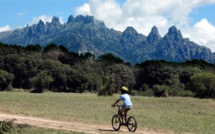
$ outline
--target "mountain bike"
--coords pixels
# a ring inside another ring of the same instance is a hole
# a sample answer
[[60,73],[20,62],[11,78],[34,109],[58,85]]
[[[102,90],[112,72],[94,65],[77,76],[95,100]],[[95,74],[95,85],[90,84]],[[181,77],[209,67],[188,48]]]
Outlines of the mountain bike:
[[132,116],[129,116],[127,119],[125,115],[123,115],[125,119],[126,122],[124,123],[122,123],[121,119],[119,113],[118,115],[120,108],[123,106],[121,105],[116,105],[114,106],[118,107],[118,113],[116,114],[112,117],[112,126],[115,131],[118,131],[119,130],[121,126],[126,126],[130,132],[135,132],[137,128],[137,123],[136,119]]

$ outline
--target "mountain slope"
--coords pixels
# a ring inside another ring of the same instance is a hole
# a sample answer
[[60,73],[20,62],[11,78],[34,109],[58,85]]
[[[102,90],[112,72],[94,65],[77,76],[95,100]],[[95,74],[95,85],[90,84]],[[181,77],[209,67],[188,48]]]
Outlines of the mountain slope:
[[214,63],[214,54],[208,48],[200,46],[193,42],[188,39],[184,39],[180,31],[174,26],[170,27],[168,33],[163,37],[161,37],[158,31],[157,27],[154,26],[148,36],[139,33],[132,27],[128,27],[122,32],[117,31],[113,29],[110,29],[105,26],[104,22],[97,20],[92,16],[84,16],[80,15],[76,17],[70,15],[66,24],[60,24],[59,17],[53,17],[51,24],[50,22],[45,23],[41,21],[37,24],[31,26],[27,26],[23,28],[11,31],[5,32],[0,33],[0,42],[8,44],[15,44],[25,46],[29,44],[39,44],[44,47],[50,43],[54,43],[58,45],[62,45],[66,47],[69,51],[73,51],[81,53],[91,52],[97,57],[103,54],[107,53],[111,53],[123,59],[124,61],[132,63],[140,63],[146,60],[162,60],[178,62],[182,62],[187,60],[198,59],[202,59],[211,63]]

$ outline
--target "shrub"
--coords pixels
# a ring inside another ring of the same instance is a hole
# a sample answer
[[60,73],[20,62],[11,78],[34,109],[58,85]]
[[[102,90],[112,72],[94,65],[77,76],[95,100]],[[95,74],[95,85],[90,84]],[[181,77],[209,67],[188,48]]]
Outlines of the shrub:
[[9,133],[11,133],[14,129],[14,125],[13,125],[15,120],[17,119],[10,119],[12,120],[8,120],[0,121],[0,134]]
[[168,93],[169,89],[169,86],[163,85],[154,85],[153,87],[154,95],[158,97],[168,97],[169,95],[169,91]]
[[47,71],[41,71],[41,72],[37,74],[38,75],[29,79],[31,80],[29,80],[34,87],[35,89],[31,92],[34,93],[43,93],[43,89],[47,88],[48,90],[49,85],[53,80],[54,79],[50,76],[49,76]]
[[184,97],[194,97],[195,95],[192,91],[186,90],[182,90],[184,91],[180,92],[179,96]]
[[9,84],[6,88],[5,90],[8,91],[12,91],[13,89],[12,84]]
[[0,91],[3,90],[1,91],[6,90],[10,85],[11,87],[11,84],[14,78],[14,75],[10,73],[9,73],[6,71],[0,69]]
[[143,96],[150,96],[148,97],[154,96],[154,92],[153,89],[149,89],[147,90],[139,93]]
[[108,95],[108,91],[104,88],[101,88],[98,92],[98,96],[107,96]]
[[215,75],[210,73],[200,73],[196,74],[192,76],[189,84],[188,87],[192,92],[196,93],[196,97],[205,98],[215,98]]
[[131,90],[130,93],[131,96],[138,96],[139,94],[140,93],[136,90]]

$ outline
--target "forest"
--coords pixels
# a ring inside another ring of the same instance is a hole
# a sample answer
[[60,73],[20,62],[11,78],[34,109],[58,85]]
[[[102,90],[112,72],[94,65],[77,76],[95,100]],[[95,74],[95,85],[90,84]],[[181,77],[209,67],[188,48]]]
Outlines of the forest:
[[121,86],[126,85],[129,89],[131,95],[164,97],[173,96],[193,97],[204,98],[215,98],[215,65],[199,59],[183,62],[169,62],[162,60],[154,60],[146,61],[133,65],[125,62],[120,58],[110,53],[99,56],[101,57],[96,57],[91,53],[80,54],[75,52],[69,52],[63,45],[59,46],[56,44],[50,44],[42,48],[39,44],[23,46],[17,45],[11,45],[0,43],[0,91],[24,90],[33,93],[42,93],[45,91],[57,92],[80,93],[88,92],[95,93],[99,95],[111,95],[118,92]]

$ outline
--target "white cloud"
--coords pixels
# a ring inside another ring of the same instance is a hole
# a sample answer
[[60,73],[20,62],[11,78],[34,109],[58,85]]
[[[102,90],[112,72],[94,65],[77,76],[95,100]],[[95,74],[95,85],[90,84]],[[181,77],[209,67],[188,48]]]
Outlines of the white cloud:
[[185,33],[185,37],[189,37],[190,39],[194,41],[198,44],[204,46],[205,46],[211,49],[212,52],[215,52],[215,26],[214,26],[208,22],[209,21],[205,18],[204,17],[201,21],[197,22],[194,26],[189,28],[189,29],[184,30],[183,28],[183,30]]
[[75,14],[77,15],[81,14],[86,15],[93,15],[96,19],[103,20],[107,27],[122,31],[128,26],[132,26],[139,32],[145,34],[143,35],[148,35],[152,27],[153,26],[157,26],[160,34],[163,36],[168,32],[169,27],[174,25],[181,30],[183,35],[190,38],[193,41],[202,45],[206,46],[215,52],[215,50],[212,45],[215,41],[213,34],[215,35],[213,31],[214,27],[213,25],[203,19],[198,22],[194,25],[190,27],[190,20],[189,16],[193,11],[196,8],[210,4],[215,4],[215,0],[164,0],[160,1],[156,0],[127,0],[121,5],[115,0],[89,0],[89,3],[84,3],[82,7],[78,7]]
[[0,32],[7,31],[11,30],[11,27],[8,25],[7,25],[3,27],[0,27]]
[[[41,20],[45,23],[47,22],[51,22],[53,17],[54,16],[40,15],[42,16],[34,17],[32,22],[28,24],[31,24],[29,25],[36,24]],[[65,23],[63,22],[63,18],[61,17],[59,17],[59,20],[61,24]]]
[[37,24],[41,19],[44,23],[48,22],[51,22],[52,18],[51,16],[41,15],[42,16],[34,17],[32,22],[29,24]]
[[75,15],[78,15],[80,14],[85,15],[91,15],[90,11],[90,7],[89,4],[85,3],[84,2],[83,6],[79,7],[76,9],[76,13],[79,13]]
[[106,24],[110,27],[114,27],[119,24],[120,24],[121,15],[121,11],[122,12],[119,4],[113,0],[90,0],[89,3],[84,3],[83,6],[77,8],[75,14],[78,15],[82,14],[83,15],[92,15],[97,19],[105,21]]

